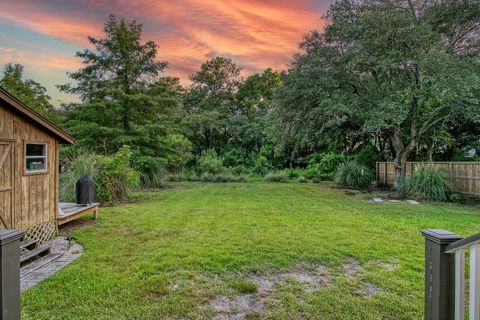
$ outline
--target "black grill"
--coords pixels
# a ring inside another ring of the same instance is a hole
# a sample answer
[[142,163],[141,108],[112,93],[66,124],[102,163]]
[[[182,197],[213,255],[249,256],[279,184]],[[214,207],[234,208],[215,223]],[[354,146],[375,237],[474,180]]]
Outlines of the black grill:
[[77,181],[76,186],[76,204],[81,205],[89,205],[93,203],[94,202],[95,188],[94,182],[91,176],[83,176]]

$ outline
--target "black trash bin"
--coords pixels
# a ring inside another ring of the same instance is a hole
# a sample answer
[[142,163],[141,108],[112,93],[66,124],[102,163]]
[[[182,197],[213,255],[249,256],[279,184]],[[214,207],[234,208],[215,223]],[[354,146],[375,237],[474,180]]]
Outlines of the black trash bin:
[[95,189],[94,182],[91,176],[83,176],[77,181],[76,186],[76,204],[79,205],[89,205],[93,203],[94,201]]

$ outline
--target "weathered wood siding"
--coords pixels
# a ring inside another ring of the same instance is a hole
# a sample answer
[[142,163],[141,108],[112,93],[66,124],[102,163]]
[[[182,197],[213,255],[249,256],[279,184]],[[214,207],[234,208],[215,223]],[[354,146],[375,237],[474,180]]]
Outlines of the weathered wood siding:
[[[13,226],[15,228],[24,229],[49,221],[56,219],[57,208],[58,204],[58,160],[59,144],[56,138],[35,124],[28,120],[23,116],[7,109],[0,100],[0,141],[14,141],[14,193]],[[24,174],[24,142],[40,142],[48,144],[48,173]],[[1,207],[6,204],[0,203]]]
[[[480,194],[480,162],[436,162],[432,163],[448,176],[455,191],[467,194]],[[376,173],[377,171],[377,181],[388,186],[392,186],[395,178],[394,162],[377,162]],[[406,177],[420,168],[425,163],[421,162],[407,162],[406,167]]]

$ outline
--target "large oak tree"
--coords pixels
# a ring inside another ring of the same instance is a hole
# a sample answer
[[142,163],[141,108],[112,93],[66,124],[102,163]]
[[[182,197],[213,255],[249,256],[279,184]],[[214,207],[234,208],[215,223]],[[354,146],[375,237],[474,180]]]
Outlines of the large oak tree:
[[332,4],[325,18],[326,24],[324,32],[314,31],[307,35],[301,45],[302,51],[296,55],[277,100],[277,115],[283,128],[279,140],[311,145],[335,136],[349,137],[353,144],[358,136],[384,139],[393,151],[395,166],[395,187],[399,186],[405,175],[405,164],[409,156],[415,151],[422,140],[444,132],[444,128],[457,121],[479,116],[480,68],[479,62],[480,36],[480,2],[471,0],[340,0]]

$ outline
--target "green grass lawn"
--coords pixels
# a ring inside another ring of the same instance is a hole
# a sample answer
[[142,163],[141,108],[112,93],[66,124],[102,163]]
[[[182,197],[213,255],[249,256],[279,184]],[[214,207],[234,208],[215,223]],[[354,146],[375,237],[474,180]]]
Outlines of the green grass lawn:
[[[98,223],[72,233],[85,248],[84,256],[21,296],[23,319],[205,319],[215,317],[216,311],[209,304],[218,296],[235,297],[242,294],[255,294],[256,289],[249,279],[255,275],[285,273],[304,265],[306,269],[321,265],[327,270],[328,280],[325,286],[307,292],[294,280],[281,283],[267,296],[263,297],[264,311],[246,316],[251,319],[421,319],[423,309],[423,239],[419,233],[421,228],[443,228],[467,236],[479,231],[480,224],[479,208],[449,204],[370,203],[363,200],[366,195],[348,196],[343,191],[314,185],[292,184],[245,183],[241,184],[177,184],[175,189],[139,194],[137,203],[101,209]],[[362,265],[354,277],[344,269],[350,260]],[[379,290],[370,297],[361,291],[367,283]]]

